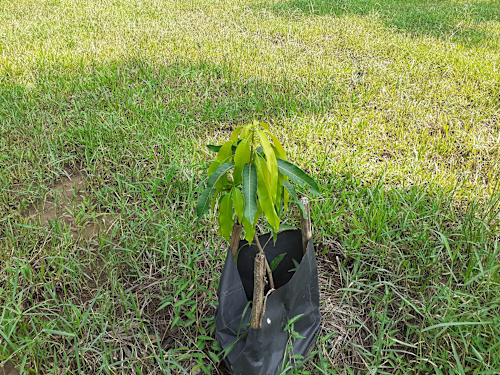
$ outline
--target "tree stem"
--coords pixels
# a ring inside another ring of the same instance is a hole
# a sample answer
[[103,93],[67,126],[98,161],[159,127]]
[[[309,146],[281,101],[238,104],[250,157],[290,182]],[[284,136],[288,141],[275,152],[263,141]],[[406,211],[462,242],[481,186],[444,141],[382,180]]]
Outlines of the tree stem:
[[[265,264],[267,272],[269,278],[270,286],[271,289],[275,289],[274,282],[272,274],[272,272],[268,263],[267,258],[265,258]],[[258,248],[261,253],[264,254],[264,251],[262,247],[261,246],[256,233],[254,234],[254,238],[256,242]]]
[[253,300],[253,304],[251,314],[251,328],[256,329],[261,328],[263,315],[263,298],[265,282],[264,271],[265,253],[260,253],[256,255],[254,263],[254,283]]
[[242,230],[243,226],[237,223],[239,222],[235,221],[232,232],[230,243],[230,245],[232,252],[233,257],[235,257],[237,253],[241,235]]
[[308,243],[312,236],[312,232],[311,217],[309,201],[307,197],[301,197],[300,200],[304,206],[306,215],[308,217],[304,218],[300,213],[300,217],[302,237],[303,253],[305,254],[307,250]]

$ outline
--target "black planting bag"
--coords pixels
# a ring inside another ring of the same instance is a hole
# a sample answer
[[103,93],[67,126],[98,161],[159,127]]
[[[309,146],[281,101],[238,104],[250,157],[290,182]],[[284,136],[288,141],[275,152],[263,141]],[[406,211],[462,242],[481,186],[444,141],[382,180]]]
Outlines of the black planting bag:
[[[230,248],[228,253],[218,289],[219,305],[215,314],[216,337],[220,347],[224,350],[234,344],[224,361],[234,375],[271,375],[280,374],[290,333],[284,330],[288,319],[304,314],[294,325],[294,330],[307,338],[293,341],[293,354],[305,356],[316,340],[320,325],[318,274],[313,242],[309,241],[305,255],[302,249],[302,236],[300,230],[279,232],[275,245],[270,234],[259,236],[259,241],[264,249],[269,265],[280,254],[287,253],[273,273],[276,290],[267,299],[265,313],[261,329],[251,329],[248,324],[251,316],[251,305],[247,306],[253,296],[254,262],[255,256],[259,251],[256,245],[249,246],[247,241],[241,240],[239,246],[240,250],[236,265]],[[301,263],[295,272],[288,272],[296,266],[292,259]],[[266,288],[266,294],[269,289],[269,284]]]

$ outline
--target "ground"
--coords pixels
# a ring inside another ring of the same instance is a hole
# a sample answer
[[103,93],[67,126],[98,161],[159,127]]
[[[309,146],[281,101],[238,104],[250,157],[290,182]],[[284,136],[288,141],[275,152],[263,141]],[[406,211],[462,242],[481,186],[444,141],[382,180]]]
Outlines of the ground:
[[[188,0],[39,0],[2,0],[0,7],[0,362],[8,373],[226,373],[214,337],[213,313],[217,303],[216,290],[227,246],[221,238],[213,215],[197,223],[194,204],[203,187],[211,153],[203,145],[221,143],[235,126],[256,119],[269,122],[289,151],[289,158],[316,178],[323,195],[311,198],[313,233],[320,273],[323,324],[317,346],[295,373],[386,373],[495,374],[500,372],[499,182],[500,178],[500,4],[498,0]],[[297,225],[297,213],[292,211],[285,222]]]

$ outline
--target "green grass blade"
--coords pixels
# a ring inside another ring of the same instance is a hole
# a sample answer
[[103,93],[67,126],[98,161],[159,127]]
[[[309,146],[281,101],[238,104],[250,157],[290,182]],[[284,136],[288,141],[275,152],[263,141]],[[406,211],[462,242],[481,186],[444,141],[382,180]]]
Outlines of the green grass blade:
[[494,323],[493,321],[486,321],[484,322],[453,322],[441,323],[427,327],[423,329],[422,328],[422,332],[430,331],[431,330],[437,328],[445,327],[446,328],[450,327],[463,326],[486,325]]

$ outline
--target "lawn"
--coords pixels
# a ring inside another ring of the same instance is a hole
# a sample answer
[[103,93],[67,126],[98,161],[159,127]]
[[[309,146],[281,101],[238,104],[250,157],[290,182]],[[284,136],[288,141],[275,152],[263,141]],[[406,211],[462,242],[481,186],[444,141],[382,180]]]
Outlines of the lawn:
[[[203,145],[221,143],[235,126],[257,119],[269,122],[289,152],[289,158],[317,179],[323,195],[311,198],[313,227],[320,277],[323,323],[318,342],[305,364],[299,362],[294,374],[381,373],[500,374],[500,2],[496,0],[46,0],[1,0],[0,5],[0,361],[15,374],[227,374],[214,334],[216,291],[227,248],[212,214],[197,224],[195,202],[202,190],[212,153]],[[286,217],[287,224],[298,225],[297,212]]]

